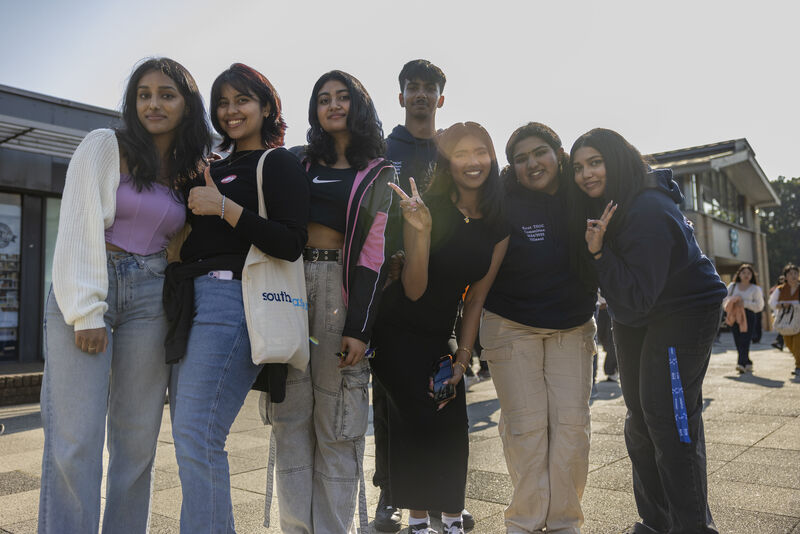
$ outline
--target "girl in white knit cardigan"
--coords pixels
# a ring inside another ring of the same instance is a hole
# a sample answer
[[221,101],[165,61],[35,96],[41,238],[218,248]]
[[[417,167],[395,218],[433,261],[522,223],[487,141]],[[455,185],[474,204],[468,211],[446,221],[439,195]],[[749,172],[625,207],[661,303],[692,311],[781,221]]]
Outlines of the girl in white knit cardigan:
[[96,533],[99,527],[103,448],[107,421],[109,454],[103,532],[147,532],[153,463],[169,375],[163,345],[167,327],[161,302],[167,244],[185,224],[183,184],[194,176],[211,144],[202,99],[193,78],[183,66],[165,57],[143,61],[133,70],[124,96],[121,128],[96,130],[88,134],[76,150],[67,170],[53,264],[53,285],[48,300],[45,322],[45,367],[41,403],[45,439],[38,525],[40,533]]

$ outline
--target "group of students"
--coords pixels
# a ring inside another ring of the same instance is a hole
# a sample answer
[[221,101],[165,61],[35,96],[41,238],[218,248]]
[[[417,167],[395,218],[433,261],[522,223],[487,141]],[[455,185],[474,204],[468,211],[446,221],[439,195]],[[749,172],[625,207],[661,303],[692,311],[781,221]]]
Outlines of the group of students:
[[[478,333],[502,408],[499,429],[514,493],[504,517],[507,533],[580,532],[583,519],[580,503],[588,472],[592,357],[596,353],[594,311],[598,286],[608,302],[626,406],[625,438],[634,471],[634,491],[641,520],[631,532],[663,533],[716,532],[707,501],[701,389],[726,290],[679,209],[681,194],[669,171],[651,171],[636,148],[612,130],[594,129],[578,138],[568,155],[554,130],[534,121],[515,130],[505,147],[508,164],[501,171],[490,136],[481,125],[466,121],[437,132],[434,113],[443,105],[444,73],[426,60],[409,61],[398,78],[406,122],[385,139],[372,99],[357,78],[336,69],[321,76],[310,92],[307,145],[285,151],[281,101],[270,81],[256,70],[237,62],[217,77],[211,89],[210,117],[228,157],[207,163],[211,142],[201,95],[189,72],[173,60],[162,58],[140,62],[127,83],[120,129],[92,131],[76,150],[67,172],[46,317],[46,361],[41,403],[45,438],[39,518],[39,532],[97,532],[99,524],[103,445],[107,428],[109,454],[103,532],[147,532],[156,444],[167,390],[182,493],[181,532],[235,532],[225,440],[251,386],[266,391],[264,413],[273,430],[281,531],[287,533],[352,533],[357,502],[363,531],[366,520],[362,463],[368,422],[370,370],[373,376],[377,484],[382,488],[375,527],[399,531],[401,507],[409,509],[408,533],[431,533],[430,511],[439,511],[446,534],[462,533],[472,518],[464,511],[469,443],[464,381]],[[252,364],[240,275],[250,246],[282,260],[304,259],[311,344],[308,368]],[[451,362],[454,397],[433,399],[433,373],[444,357]],[[268,218],[259,217],[257,178],[260,169]],[[448,345],[462,299],[463,313],[455,350]]]

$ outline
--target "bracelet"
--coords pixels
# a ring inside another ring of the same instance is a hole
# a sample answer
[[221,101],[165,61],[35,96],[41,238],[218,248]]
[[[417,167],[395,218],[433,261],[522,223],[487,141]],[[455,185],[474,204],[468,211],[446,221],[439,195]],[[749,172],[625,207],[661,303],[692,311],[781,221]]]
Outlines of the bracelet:
[[225,201],[226,197],[223,195],[222,194],[221,207],[221,211],[220,218],[223,219],[224,219],[225,206]]
[[465,347],[460,347],[454,352],[458,353],[459,351],[463,351],[467,353],[469,358],[471,359],[472,357],[472,350]]
[[466,365],[462,362],[459,361],[455,361],[454,363],[461,366],[462,368],[462,374],[465,374],[467,370],[467,369]]

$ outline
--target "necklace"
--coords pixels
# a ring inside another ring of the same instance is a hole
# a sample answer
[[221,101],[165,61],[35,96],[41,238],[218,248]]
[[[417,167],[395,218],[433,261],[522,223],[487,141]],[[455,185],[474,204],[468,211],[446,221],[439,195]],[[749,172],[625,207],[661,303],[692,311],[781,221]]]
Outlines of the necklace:
[[[226,164],[225,163],[225,167],[230,167],[234,163],[243,159],[251,154],[257,151],[251,150],[247,150],[245,151],[235,152],[230,155]],[[237,153],[240,156],[235,157]]]

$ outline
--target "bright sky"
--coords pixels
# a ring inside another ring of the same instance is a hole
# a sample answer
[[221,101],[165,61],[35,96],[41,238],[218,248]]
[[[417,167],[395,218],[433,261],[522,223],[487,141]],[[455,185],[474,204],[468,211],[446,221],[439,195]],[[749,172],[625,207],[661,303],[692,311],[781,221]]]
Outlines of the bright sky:
[[356,1],[276,0],[193,1],[145,0],[124,3],[111,0],[0,0],[0,83],[102,107],[118,108],[126,79],[135,63],[146,56],[164,55],[183,63],[194,75],[207,101],[213,79],[232,62],[241,61],[265,73],[281,95],[288,124],[287,146],[304,142],[307,125],[307,105],[313,83],[322,73],[338,67],[360,78],[376,103],[386,134],[405,117],[397,102],[399,69],[409,59],[426,58],[440,66],[447,76],[446,103],[437,116],[437,128],[468,119],[482,123],[492,134],[502,164],[504,143],[515,128],[531,120],[547,123],[560,134],[567,150],[578,135],[598,125],[617,130],[644,153],[661,151],[747,137],[768,177],[800,176],[800,105],[800,57],[797,35],[800,3],[794,1],[686,0],[661,1],[457,0]]

